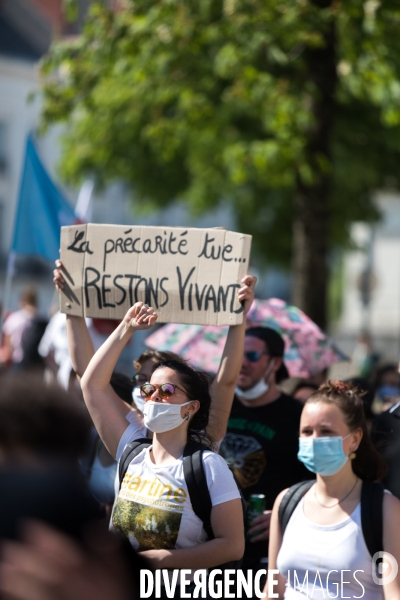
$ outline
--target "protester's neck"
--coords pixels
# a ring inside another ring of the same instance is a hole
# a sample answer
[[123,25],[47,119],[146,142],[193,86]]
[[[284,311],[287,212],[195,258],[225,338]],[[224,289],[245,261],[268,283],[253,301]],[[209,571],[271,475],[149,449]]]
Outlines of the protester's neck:
[[270,382],[268,391],[258,398],[251,400],[246,400],[238,395],[237,396],[240,402],[245,406],[251,408],[257,407],[269,404],[273,402],[278,399],[282,392],[276,387],[275,383]]
[[185,447],[187,442],[187,425],[185,424],[170,431],[153,434],[152,456],[152,460],[155,464],[170,463],[182,456]]
[[323,497],[343,497],[348,490],[353,486],[357,478],[352,468],[350,459],[339,472],[331,476],[325,476],[317,475],[317,480],[316,484],[319,495]]

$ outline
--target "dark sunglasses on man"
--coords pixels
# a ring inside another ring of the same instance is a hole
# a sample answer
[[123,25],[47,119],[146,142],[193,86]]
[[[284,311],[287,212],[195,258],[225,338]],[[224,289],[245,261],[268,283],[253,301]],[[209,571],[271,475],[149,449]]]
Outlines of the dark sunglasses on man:
[[269,355],[269,353],[265,351],[260,352],[258,351],[246,351],[245,353],[244,351],[244,356],[248,361],[252,362],[256,362],[260,359],[262,355]]

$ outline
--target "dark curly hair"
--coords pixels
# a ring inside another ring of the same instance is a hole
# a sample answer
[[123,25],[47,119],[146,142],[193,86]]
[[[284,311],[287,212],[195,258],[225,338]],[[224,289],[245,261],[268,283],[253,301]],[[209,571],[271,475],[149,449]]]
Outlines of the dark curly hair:
[[356,452],[356,456],[352,462],[352,467],[355,474],[362,480],[369,480],[373,481],[380,480],[387,474],[387,466],[385,461],[372,444],[367,428],[362,397],[364,393],[351,384],[343,381],[330,382],[322,384],[306,401],[305,405],[313,403],[322,402],[335,405],[339,408],[343,415],[344,421],[351,432],[361,427],[363,434],[359,447]]
[[192,417],[189,421],[188,432],[188,441],[192,441],[201,443],[211,450],[215,450],[215,442],[207,435],[206,430],[209,420],[211,404],[211,397],[209,389],[212,379],[209,374],[195,370],[182,360],[166,360],[155,365],[152,371],[152,373],[161,368],[169,368],[176,372],[180,380],[189,400],[198,400],[200,404],[200,408]]
[[178,354],[170,351],[161,351],[149,348],[148,348],[136,359],[133,361],[133,365],[136,371],[139,371],[141,367],[145,362],[149,360],[155,363],[159,363],[171,360],[185,362]]

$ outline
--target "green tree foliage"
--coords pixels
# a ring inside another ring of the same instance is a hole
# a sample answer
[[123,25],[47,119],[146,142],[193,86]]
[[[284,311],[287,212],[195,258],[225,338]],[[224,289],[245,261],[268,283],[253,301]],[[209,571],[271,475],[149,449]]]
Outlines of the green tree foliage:
[[[325,301],[326,277],[323,273],[316,294],[322,307],[318,312],[305,298],[316,292],[312,285],[333,244],[345,244],[351,221],[376,217],[370,194],[396,174],[400,159],[400,7],[398,0],[334,0],[124,0],[117,11],[107,8],[104,2],[94,0],[82,35],[71,41],[56,41],[43,63],[44,91],[44,124],[67,121],[61,170],[67,181],[76,182],[93,173],[101,184],[118,177],[128,182],[145,207],[162,206],[181,198],[197,213],[213,207],[219,202],[229,203],[237,216],[238,228],[254,235],[255,249],[269,261],[289,266],[293,250],[293,222],[301,220],[301,236],[294,236],[295,254],[303,258],[297,269],[303,278],[304,298],[298,302],[323,325]],[[319,235],[330,240],[313,247],[313,239]],[[323,261],[313,266],[311,256],[321,253]],[[309,247],[304,254],[295,244]],[[296,198],[304,196],[303,208]]]

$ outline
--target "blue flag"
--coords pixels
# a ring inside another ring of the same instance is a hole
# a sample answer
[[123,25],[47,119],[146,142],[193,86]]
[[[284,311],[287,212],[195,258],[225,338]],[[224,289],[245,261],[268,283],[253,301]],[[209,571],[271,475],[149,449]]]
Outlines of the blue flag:
[[32,137],[28,136],[25,160],[19,195],[13,240],[11,249],[15,254],[40,255],[51,261],[58,259],[60,244],[60,227],[64,225],[70,225],[77,221],[73,208],[57,188],[50,178],[38,156]]

